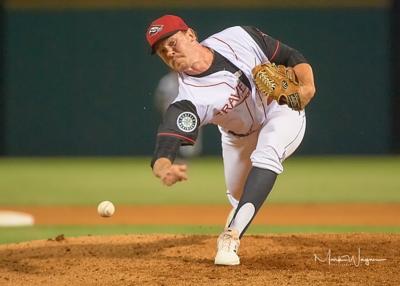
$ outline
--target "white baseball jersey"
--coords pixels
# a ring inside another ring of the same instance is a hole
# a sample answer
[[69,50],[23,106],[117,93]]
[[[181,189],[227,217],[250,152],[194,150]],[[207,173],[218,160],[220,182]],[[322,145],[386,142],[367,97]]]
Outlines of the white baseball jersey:
[[[237,134],[248,134],[259,129],[266,117],[265,111],[266,107],[256,89],[252,80],[251,71],[255,65],[268,61],[266,56],[261,49],[246,31],[239,27],[232,27],[210,37],[201,43],[217,52],[239,69],[234,73],[224,70],[202,77],[194,77],[181,73],[179,79],[179,91],[178,96],[175,101],[187,100],[193,103],[197,109],[197,113],[200,119],[200,125],[205,125],[210,123],[218,125],[224,130],[231,131]],[[250,88],[240,80],[240,76],[245,76],[250,84]]]
[[179,92],[177,97],[168,109],[163,124],[159,127],[157,145],[153,162],[160,157],[168,157],[173,161],[175,157],[174,151],[181,144],[193,144],[196,139],[198,127],[211,123],[219,126],[221,133],[226,182],[228,190],[235,198],[239,198],[246,178],[252,166],[269,169],[279,174],[283,171],[282,163],[300,144],[304,134],[305,126],[305,112],[297,112],[290,109],[286,106],[280,106],[274,100],[271,104],[266,103],[258,92],[252,79],[252,70],[254,66],[267,62],[274,62],[288,66],[292,66],[306,61],[299,52],[264,34],[255,28],[238,26],[229,28],[211,36],[201,43],[214,51],[214,60],[210,68],[201,74],[193,76],[183,73],[179,73]]

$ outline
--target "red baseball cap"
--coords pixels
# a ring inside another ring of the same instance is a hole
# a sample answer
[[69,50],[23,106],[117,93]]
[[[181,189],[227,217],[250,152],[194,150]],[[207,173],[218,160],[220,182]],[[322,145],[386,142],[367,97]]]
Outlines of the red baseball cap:
[[179,31],[185,31],[189,29],[189,28],[182,18],[174,15],[165,15],[157,19],[152,22],[147,30],[146,34],[146,38],[151,48],[153,55],[155,52],[154,47],[157,42],[170,36],[174,34]]

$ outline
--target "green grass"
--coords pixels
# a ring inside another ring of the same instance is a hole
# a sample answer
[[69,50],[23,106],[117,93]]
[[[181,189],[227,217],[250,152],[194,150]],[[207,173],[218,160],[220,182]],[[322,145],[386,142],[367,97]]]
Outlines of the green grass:
[[[161,185],[152,175],[148,158],[3,158],[0,161],[0,206],[13,205],[94,205],[103,199],[111,200],[117,204],[226,204],[224,178],[221,158],[201,158],[189,162],[189,181],[168,188]],[[339,202],[343,203],[362,202],[384,203],[389,202],[400,202],[400,157],[294,157],[285,161],[285,172],[280,175],[268,202],[291,203],[320,203]]]
[[[62,234],[66,237],[74,237],[90,235],[141,234],[152,234],[156,233],[169,234],[207,234],[216,236],[220,233],[222,226],[218,225],[195,226],[191,225],[146,225],[140,226],[128,225],[86,226],[79,225],[69,226],[50,225],[48,226],[17,227],[10,227],[0,228],[0,244],[21,242],[34,240],[54,238],[58,235]],[[253,225],[248,229],[247,234],[292,233],[353,233],[357,232],[376,233],[400,233],[400,226],[317,226],[273,226]]]
[[374,157],[316,157],[292,158],[287,161],[285,173],[281,175],[274,191],[271,195],[272,201],[287,202],[306,202],[324,203],[337,202],[352,203],[357,202],[380,203],[391,203],[400,202],[400,157],[396,156],[386,157]]
[[[0,163],[0,206],[25,205],[95,205],[102,200],[110,200],[117,204],[132,204],[136,205],[155,204],[227,204],[222,162],[220,158],[200,158],[189,162],[189,172],[190,180],[170,188],[164,187],[152,175],[149,165],[149,158],[1,158]],[[400,157],[292,157],[285,162],[285,171],[278,179],[273,191],[268,199],[270,203],[351,203],[355,202],[376,203],[400,203]],[[206,234],[216,235],[222,230],[220,225],[213,226],[151,225],[144,226],[128,225],[86,226],[55,226],[11,227],[0,228],[0,243],[7,243],[52,238],[60,234],[70,237],[86,235],[97,235],[163,233]],[[373,232],[400,233],[400,227],[340,226],[267,226],[253,225],[248,230],[248,234],[285,233],[314,233]]]

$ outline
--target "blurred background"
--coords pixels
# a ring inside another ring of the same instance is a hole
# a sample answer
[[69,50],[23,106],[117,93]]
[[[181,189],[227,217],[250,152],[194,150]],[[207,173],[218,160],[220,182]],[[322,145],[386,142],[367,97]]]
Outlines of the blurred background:
[[[400,218],[400,88],[400,1],[394,0],[245,0],[194,1],[174,0],[167,1],[113,0],[1,0],[0,19],[0,209],[16,209],[27,206],[84,205],[94,208],[100,200],[109,199],[119,205],[190,204],[227,204],[225,196],[219,133],[213,125],[204,128],[201,154],[191,166],[190,181],[176,186],[175,191],[166,191],[152,176],[149,164],[155,141],[155,136],[161,113],[155,104],[155,94],[160,80],[169,72],[159,58],[150,55],[144,33],[150,22],[163,14],[175,14],[184,18],[189,25],[197,31],[200,40],[227,27],[237,25],[252,25],[302,52],[313,66],[317,89],[316,97],[307,108],[307,128],[304,140],[293,159],[288,160],[286,170],[269,199],[277,203],[394,203]],[[21,240],[15,232],[0,230],[0,242]],[[43,237],[28,230],[27,238]],[[400,231],[400,225],[390,230]]]
[[[154,106],[154,91],[159,80],[167,71],[159,58],[150,56],[144,34],[148,24],[155,18],[166,13],[179,14],[198,32],[200,40],[231,25],[253,25],[274,37],[300,50],[313,65],[318,93],[308,108],[308,131],[298,154],[388,154],[400,151],[399,81],[399,14],[398,1],[380,0],[341,0],[275,1],[192,1],[80,0],[68,1],[34,0],[11,0],[3,2],[1,24],[0,155],[7,156],[131,156],[152,155],[155,132],[161,117]],[[219,136],[215,127],[207,127],[203,149],[203,155],[220,155]]]

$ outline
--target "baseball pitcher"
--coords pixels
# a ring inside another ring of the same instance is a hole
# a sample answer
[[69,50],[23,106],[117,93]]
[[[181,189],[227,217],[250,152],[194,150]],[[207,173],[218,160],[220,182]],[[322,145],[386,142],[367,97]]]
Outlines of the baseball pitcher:
[[255,28],[248,26],[237,26],[228,28],[199,42],[195,33],[179,16],[165,15],[151,22],[147,30],[146,38],[153,53],[158,55],[167,66],[178,73],[179,94],[167,110],[163,121],[159,126],[154,154],[151,164],[154,175],[168,186],[187,179],[187,166],[173,163],[180,145],[194,145],[200,128],[207,124],[215,124],[220,129],[225,178],[228,198],[233,208],[228,217],[224,230],[218,238],[215,265],[236,265],[240,263],[238,252],[240,240],[272,189],[278,175],[283,172],[283,163],[299,146],[303,138],[306,125],[305,107],[314,96],[315,90],[312,68],[301,53]]

